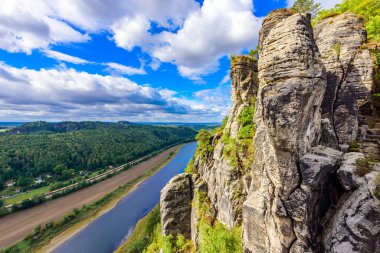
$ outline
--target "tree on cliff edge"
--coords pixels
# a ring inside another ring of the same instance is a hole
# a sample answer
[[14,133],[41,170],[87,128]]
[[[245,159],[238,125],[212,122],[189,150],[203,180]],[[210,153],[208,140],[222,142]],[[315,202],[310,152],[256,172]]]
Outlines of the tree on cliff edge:
[[295,12],[298,13],[309,13],[314,17],[321,8],[320,5],[320,3],[316,3],[312,0],[297,0],[290,9]]

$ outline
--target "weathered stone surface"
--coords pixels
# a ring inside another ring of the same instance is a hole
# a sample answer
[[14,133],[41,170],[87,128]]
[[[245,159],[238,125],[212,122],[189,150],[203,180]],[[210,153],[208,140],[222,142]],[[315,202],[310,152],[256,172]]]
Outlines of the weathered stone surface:
[[[289,216],[284,206],[301,182],[301,176],[298,169],[298,160],[318,142],[320,131],[320,106],[325,91],[326,81],[325,70],[319,58],[319,53],[315,45],[309,15],[296,14],[283,20],[273,27],[262,44],[259,57],[259,88],[255,114],[255,120],[257,128],[254,141],[255,151],[252,179],[252,193],[244,204],[243,211],[243,237],[245,252],[287,252],[291,247],[296,237],[293,218]],[[293,195],[294,199],[304,199],[303,193],[299,189],[297,196]],[[294,214],[302,216],[303,210],[294,208]]]
[[356,160],[360,158],[364,158],[364,157],[363,153],[357,152],[350,152],[352,153],[347,153],[344,155],[342,164],[339,169],[337,173],[338,178],[340,182],[340,183],[346,191],[352,191],[358,188],[359,186],[362,182],[361,178],[355,175],[355,172],[357,168],[356,164]]
[[[338,175],[344,187],[354,191],[348,191],[340,201],[337,206],[337,210],[326,226],[323,236],[324,246],[325,252],[338,253],[347,252],[376,253],[380,253],[380,201],[374,196],[375,184],[375,179],[379,172],[375,171],[364,176],[364,179],[353,173],[352,163],[352,159],[359,155],[350,153],[345,156],[345,160],[342,167],[338,170]],[[343,174],[340,170],[344,170]]]
[[198,249],[198,244],[199,234],[198,225],[200,218],[200,204],[201,206],[200,194],[208,195],[207,194],[208,190],[207,188],[207,184],[198,176],[200,175],[193,175],[194,189],[194,194],[192,202],[191,219],[191,238],[196,250]]
[[269,33],[271,29],[277,25],[280,22],[286,18],[292,15],[292,12],[286,9],[280,9],[270,13],[268,16],[266,16],[262,24],[262,26],[259,33],[259,50],[262,50],[264,42]]
[[[203,162],[201,158],[197,158],[194,163],[197,171],[203,181],[206,182],[208,190],[208,196],[211,202],[217,210],[217,219],[229,227],[232,227],[242,222],[242,205],[246,198],[248,188],[245,183],[247,174],[243,169],[236,165],[231,165],[230,159],[224,154],[223,150],[226,144],[221,139],[221,135],[215,137],[214,144],[214,150],[209,155],[209,159]],[[222,134],[236,141],[238,133],[241,127],[239,117],[245,106],[253,106],[258,87],[257,74],[257,61],[248,56],[238,56],[232,57],[231,62],[232,96],[233,103],[229,114],[227,123]],[[240,154],[238,159],[246,158],[247,154],[243,152]]]
[[286,209],[292,219],[296,238],[291,247],[289,252],[319,252],[323,245],[319,239],[322,233],[322,223],[331,206],[334,206],[339,200],[344,191],[335,175],[342,153],[336,150],[329,148],[319,146],[311,149],[310,153],[303,156],[300,160],[299,165],[302,181],[300,187],[293,192],[285,203]]
[[366,42],[366,33],[362,21],[355,15],[351,13],[344,13],[344,14],[326,19],[317,24],[315,28],[315,35],[316,43],[322,56],[322,60],[325,65],[327,73],[327,88],[322,105],[322,118],[329,120],[330,126],[326,125],[323,131],[327,134],[335,133],[336,137],[321,138],[321,144],[327,146],[335,148],[338,144],[348,144],[357,138],[359,107],[368,107],[369,97],[372,84],[372,63],[369,55],[369,51],[365,49],[361,49],[362,44]]
[[160,202],[161,224],[162,233],[165,235],[176,235],[181,234],[190,240],[191,236],[191,211],[192,207],[191,204],[193,196],[193,187],[192,178],[190,174],[183,173],[176,176],[172,178],[168,184],[161,190]]

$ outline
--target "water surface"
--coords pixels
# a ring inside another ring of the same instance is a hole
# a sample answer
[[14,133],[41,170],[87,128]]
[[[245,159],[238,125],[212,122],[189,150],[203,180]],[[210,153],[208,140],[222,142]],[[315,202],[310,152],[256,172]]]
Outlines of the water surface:
[[196,147],[196,142],[184,145],[173,159],[159,171],[151,177],[146,180],[137,188],[124,197],[116,206],[109,211],[92,222],[85,228],[56,249],[53,253],[110,253],[117,249],[131,234],[138,221],[148,213],[159,203],[160,191],[172,177],[177,174],[182,173],[188,162],[193,155]]

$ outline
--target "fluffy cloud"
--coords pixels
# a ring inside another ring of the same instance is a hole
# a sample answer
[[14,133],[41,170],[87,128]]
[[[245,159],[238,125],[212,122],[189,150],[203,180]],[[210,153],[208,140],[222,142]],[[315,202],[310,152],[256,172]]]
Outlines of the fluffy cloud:
[[0,96],[0,117],[4,120],[31,119],[35,120],[40,118],[54,120],[66,119],[113,120],[125,119],[134,120],[141,120],[148,115],[152,116],[149,120],[172,120],[174,116],[176,119],[185,121],[195,117],[200,121],[207,121],[211,118],[220,118],[220,110],[215,110],[218,106],[211,103],[203,107],[198,106],[203,102],[196,99],[192,100],[175,97],[176,92],[165,89],[156,89],[149,86],[139,85],[127,78],[114,76],[104,76],[68,69],[64,67],[57,69],[45,69],[35,70],[23,68],[21,69],[10,66],[0,62],[0,88],[2,92]]
[[216,70],[218,65],[218,60],[225,55],[238,53],[245,49],[254,48],[257,42],[258,31],[261,25],[262,20],[252,15],[253,5],[251,0],[205,0],[201,8],[186,19],[182,28],[175,33],[169,32],[163,32],[155,37],[157,43],[150,49],[152,55],[164,62],[170,62],[175,63],[178,67],[180,74],[191,79],[196,80],[207,74]]
[[10,52],[23,52],[30,54],[33,49],[46,48],[51,44],[78,42],[84,42],[89,40],[89,36],[76,30],[63,21],[53,15],[54,11],[45,1],[40,1],[2,0],[0,4],[0,48],[4,49]]
[[[0,4],[0,47],[10,52],[24,52],[30,54],[33,49],[49,50],[51,44],[83,42],[91,39],[90,34],[109,32],[116,45],[129,51],[136,47],[140,47],[154,59],[150,65],[154,71],[163,62],[173,63],[178,66],[179,73],[185,77],[200,82],[203,76],[218,70],[218,60],[223,56],[240,52],[244,49],[249,49],[255,47],[258,30],[261,24],[261,19],[255,17],[252,12],[253,4],[251,0],[204,0],[202,7],[196,0],[115,0],[111,1],[97,0],[36,0],[32,1],[18,0],[3,0]],[[47,56],[63,61],[83,63],[85,62],[54,52],[48,51]],[[152,31],[152,27],[159,27],[158,32]]]

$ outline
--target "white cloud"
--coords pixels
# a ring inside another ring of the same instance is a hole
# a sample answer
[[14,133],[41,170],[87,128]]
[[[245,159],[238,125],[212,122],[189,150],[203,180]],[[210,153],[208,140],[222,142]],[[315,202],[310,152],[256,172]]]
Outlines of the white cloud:
[[231,78],[230,77],[230,70],[228,70],[226,74],[220,82],[219,84],[222,84],[220,85],[228,83],[228,80],[229,82]]
[[110,72],[115,71],[120,74],[133,75],[139,74],[142,75],[147,74],[145,70],[144,69],[144,65],[142,64],[140,68],[136,68],[112,62],[108,62],[110,63],[105,63],[110,69],[112,71]]
[[252,1],[246,0],[205,0],[201,9],[195,12],[185,20],[183,27],[175,33],[165,32],[155,36],[156,43],[150,50],[152,55],[164,62],[171,62],[176,64],[179,68],[180,75],[196,80],[201,79],[202,76],[217,70],[218,60],[225,55],[239,53],[244,49],[254,48],[257,42],[258,33],[262,20],[256,17],[252,14],[253,6]]
[[55,59],[59,61],[63,61],[72,63],[77,64],[88,64],[92,62],[90,62],[81,58],[69,55],[57,51],[51,50],[44,50],[45,55],[51,58]]
[[[342,0],[317,0],[314,2],[322,4],[321,5],[321,8],[324,9],[329,9],[342,2]],[[289,7],[293,6],[293,4],[297,1],[295,0],[287,0],[287,6]]]
[[0,48],[4,49],[10,52],[23,52],[30,54],[33,49],[47,48],[49,44],[76,42],[84,42],[90,39],[87,34],[82,34],[64,22],[54,17],[52,8],[44,1],[2,0],[0,4]]
[[113,24],[111,28],[114,34],[114,39],[117,46],[121,47],[130,51],[135,47],[143,45],[146,39],[150,37],[148,30],[150,28],[150,24],[149,20],[145,19],[144,17],[138,16],[139,17],[132,18],[126,17]]
[[212,102],[204,103],[201,98],[189,99],[178,97],[176,92],[166,89],[158,89],[144,85],[140,85],[126,78],[117,76],[103,76],[79,71],[69,68],[62,67],[58,69],[43,69],[37,70],[12,67],[4,63],[0,63],[0,111],[0,119],[5,120],[35,120],[39,119],[58,120],[68,119],[83,120],[118,120],[122,119],[135,120],[145,120],[147,115],[151,115],[150,120],[167,120],[190,121],[196,119],[200,121],[210,121],[210,119],[219,119],[222,111],[221,106]]
[[[25,52],[30,54],[33,49],[48,50],[51,44],[85,42],[91,39],[89,34],[109,32],[116,45],[129,51],[137,47],[150,54],[154,60],[149,66],[154,70],[158,68],[161,62],[168,62],[178,66],[179,73],[185,77],[201,82],[202,77],[217,70],[220,58],[226,55],[239,53],[244,49],[254,48],[257,41],[258,30],[261,24],[261,19],[255,17],[252,12],[253,4],[251,0],[204,0],[202,7],[194,0],[115,0],[111,1],[97,0],[2,0],[0,4],[0,47],[10,52]],[[160,32],[155,34],[151,33],[152,27],[158,27]]]

